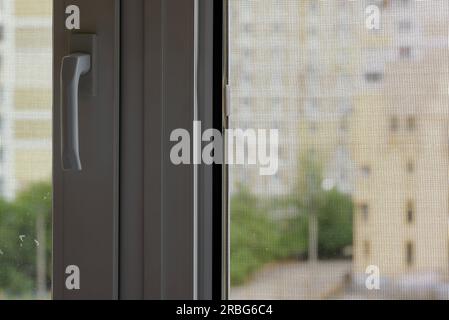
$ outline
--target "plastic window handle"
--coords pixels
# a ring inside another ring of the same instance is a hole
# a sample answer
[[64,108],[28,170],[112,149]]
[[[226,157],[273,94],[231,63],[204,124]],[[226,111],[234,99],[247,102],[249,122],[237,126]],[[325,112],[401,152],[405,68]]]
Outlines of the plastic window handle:
[[80,77],[88,73],[91,68],[91,58],[89,54],[79,53],[74,53],[67,56],[63,57],[62,62],[60,83],[61,93],[61,140],[62,146],[61,150],[62,156],[62,164],[63,170],[72,171],[81,171],[82,167],[79,150],[79,134],[78,107],[79,85]]

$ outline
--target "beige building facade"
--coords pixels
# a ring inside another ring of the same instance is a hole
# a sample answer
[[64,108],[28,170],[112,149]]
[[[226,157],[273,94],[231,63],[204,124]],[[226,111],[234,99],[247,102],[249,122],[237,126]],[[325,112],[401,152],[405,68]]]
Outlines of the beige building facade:
[[351,127],[352,137],[352,156],[357,166],[355,190],[353,196],[355,205],[354,224],[354,273],[363,275],[367,267],[373,265],[378,267],[382,277],[396,278],[412,274],[425,274],[443,278],[448,275],[449,267],[448,227],[449,217],[449,107],[448,92],[449,74],[447,38],[447,22],[449,18],[449,5],[447,1],[385,1],[380,5],[382,25],[379,30],[362,30],[360,34],[360,86],[354,98],[355,106]]

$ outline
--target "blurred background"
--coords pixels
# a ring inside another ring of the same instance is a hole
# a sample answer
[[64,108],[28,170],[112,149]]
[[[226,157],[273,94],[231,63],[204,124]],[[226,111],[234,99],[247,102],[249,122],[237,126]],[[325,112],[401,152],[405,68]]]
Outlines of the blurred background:
[[449,2],[445,0],[422,1],[408,0],[331,0],[230,0],[230,78],[232,110],[230,119],[232,128],[279,129],[279,171],[275,176],[261,177],[257,166],[234,166],[230,167],[231,209],[231,299],[449,299],[449,118],[448,89],[449,81],[448,38]]
[[0,299],[50,299],[51,275],[51,217],[52,117],[52,0],[0,0]]

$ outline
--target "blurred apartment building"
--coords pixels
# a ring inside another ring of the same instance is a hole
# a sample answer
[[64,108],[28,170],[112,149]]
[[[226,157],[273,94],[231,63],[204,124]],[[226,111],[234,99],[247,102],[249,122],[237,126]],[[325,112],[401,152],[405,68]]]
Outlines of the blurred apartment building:
[[359,65],[360,71],[351,128],[352,134],[352,156],[357,166],[355,191],[353,195],[356,209],[354,219],[354,272],[363,275],[368,265],[377,265],[383,278],[397,279],[407,275],[420,273],[438,277],[447,275],[449,270],[448,224],[449,220],[449,105],[448,94],[449,72],[448,38],[449,4],[448,0],[418,1],[365,1],[366,5],[373,3],[378,4],[381,11],[381,28],[377,30],[360,29],[359,39],[360,45]]
[[351,91],[352,84],[350,75],[353,71],[353,31],[348,23],[353,15],[348,1],[285,0],[279,1],[231,0],[230,58],[231,62],[231,128],[279,129],[279,170],[276,176],[260,177],[257,166],[234,166],[230,169],[232,177],[231,193],[239,184],[248,186],[251,191],[260,196],[285,195],[292,191],[295,185],[300,167],[298,160],[301,154],[311,154],[322,163],[325,181],[328,188],[336,187],[347,194],[352,191],[349,125],[349,118],[352,110]]
[[[298,160],[301,153],[315,154],[324,167],[323,188],[336,188],[352,195],[355,204],[354,225],[354,272],[363,276],[368,265],[377,265],[383,277],[421,273],[444,275],[449,271],[449,129],[448,91],[449,73],[447,27],[449,19],[449,2],[445,0],[425,1],[403,0],[324,1],[309,0],[257,1],[231,1],[231,51],[232,128],[278,128],[280,136],[280,169],[276,177],[260,177],[256,166],[231,167],[233,189],[238,184],[245,184],[255,193],[262,196],[281,195],[292,191],[299,169]],[[380,10],[380,30],[366,28],[367,7],[375,4]]]
[[25,187],[31,182],[51,179],[52,95],[52,0],[0,0],[0,196],[10,199],[14,198],[17,191]]

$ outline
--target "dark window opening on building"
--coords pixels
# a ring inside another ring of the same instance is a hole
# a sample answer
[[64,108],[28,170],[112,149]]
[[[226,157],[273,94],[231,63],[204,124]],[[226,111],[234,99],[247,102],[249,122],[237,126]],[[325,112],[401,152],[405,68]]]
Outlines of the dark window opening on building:
[[409,267],[413,266],[414,260],[414,245],[410,240],[406,245],[406,263]]
[[415,165],[413,161],[411,160],[407,162],[407,171],[410,175],[411,174],[413,173],[415,169]]
[[407,222],[410,224],[414,222],[415,216],[415,207],[413,201],[408,201],[407,206]]
[[398,117],[394,116],[392,118],[391,116],[390,123],[390,131],[393,132],[397,132],[399,129],[399,121]]
[[410,131],[412,131],[416,129],[416,118],[413,116],[409,116],[407,119],[407,129]]
[[364,254],[366,258],[369,258],[371,254],[371,246],[370,242],[366,240],[365,242],[364,240]]
[[412,53],[412,49],[409,47],[400,47],[399,50],[399,55],[401,59],[407,59],[411,58]]
[[360,205],[360,211],[364,221],[368,221],[369,217],[369,208],[368,204],[365,203]]
[[370,83],[380,82],[383,78],[383,74],[379,72],[370,72],[365,74],[365,80]]

